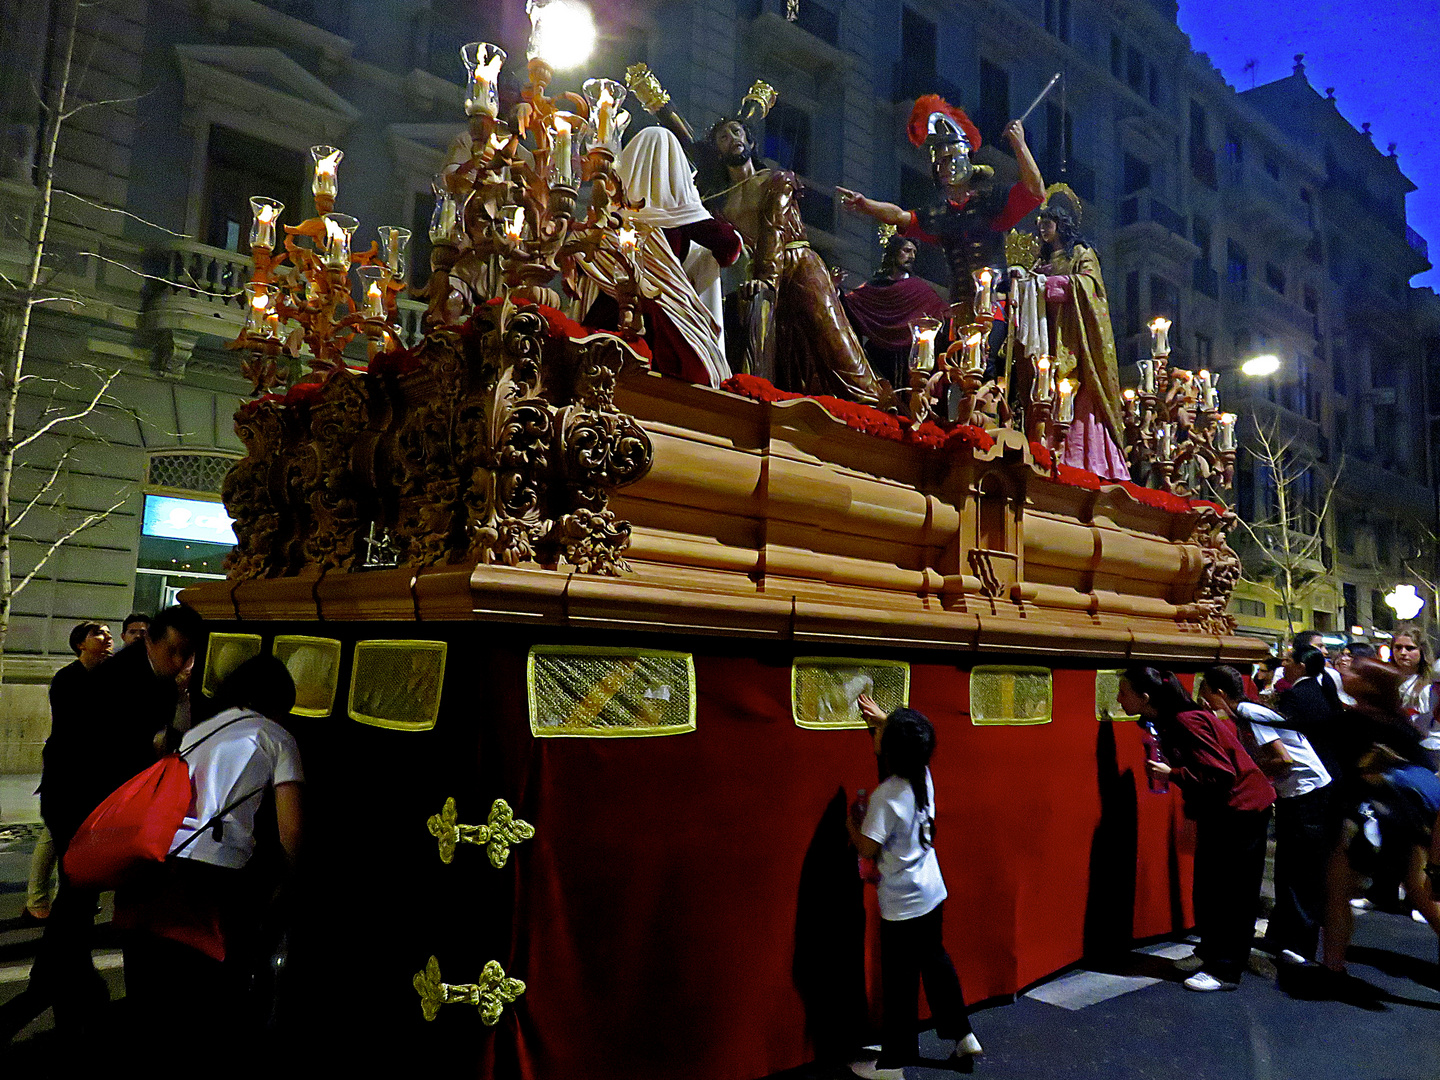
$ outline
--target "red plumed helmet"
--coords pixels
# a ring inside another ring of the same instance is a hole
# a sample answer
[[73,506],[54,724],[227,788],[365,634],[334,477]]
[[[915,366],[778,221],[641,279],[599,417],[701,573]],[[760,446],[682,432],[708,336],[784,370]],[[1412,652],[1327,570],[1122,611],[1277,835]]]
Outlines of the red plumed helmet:
[[962,108],[949,104],[938,94],[926,94],[917,99],[907,124],[907,134],[913,145],[922,146],[930,133],[930,117],[936,113],[941,113],[956,123],[967,139],[973,152],[981,146],[981,133]]

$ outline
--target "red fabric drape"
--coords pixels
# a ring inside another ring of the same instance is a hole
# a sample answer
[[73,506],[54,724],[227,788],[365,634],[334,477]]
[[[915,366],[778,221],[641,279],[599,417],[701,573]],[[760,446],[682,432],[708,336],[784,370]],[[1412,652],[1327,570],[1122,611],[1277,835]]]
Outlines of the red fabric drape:
[[[790,716],[790,658],[697,657],[698,731],[658,738],[532,740],[524,733],[506,739],[516,773],[508,781],[538,834],[519,854],[511,971],[528,989],[497,1032],[525,1078],[750,1080],[809,1061],[816,1027],[814,965],[831,962],[814,947],[817,926],[833,935],[839,983],[863,965],[853,853],[840,873],[828,832],[839,789],[874,788],[877,766],[865,731],[802,731]],[[1187,843],[1174,797],[1148,793],[1136,727],[1095,721],[1092,671],[1056,671],[1054,721],[1035,727],[973,727],[968,716],[968,674],[963,667],[913,664],[911,704],[935,721],[939,749],[932,765],[939,808],[937,845],[949,892],[945,936],[970,1001],[1012,992],[1080,958],[1087,942],[1156,934],[1190,921]],[[505,729],[526,732],[516,694],[501,697]]]
[[844,295],[843,303],[854,327],[861,336],[884,349],[908,349],[911,344],[911,325],[923,317],[944,318],[948,313],[948,306],[928,283],[915,277],[909,277],[887,284],[867,283]]

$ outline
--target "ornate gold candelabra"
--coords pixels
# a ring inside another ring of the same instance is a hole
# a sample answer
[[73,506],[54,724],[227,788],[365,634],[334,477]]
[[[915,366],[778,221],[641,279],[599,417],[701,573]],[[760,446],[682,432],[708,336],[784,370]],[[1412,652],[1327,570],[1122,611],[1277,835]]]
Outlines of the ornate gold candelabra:
[[1230,487],[1233,478],[1236,416],[1220,411],[1218,393],[1213,376],[1207,370],[1195,373],[1169,365],[1168,320],[1159,317],[1151,322],[1151,358],[1141,360],[1139,390],[1126,390],[1123,396],[1124,419],[1132,474],[1142,481],[1184,497]]

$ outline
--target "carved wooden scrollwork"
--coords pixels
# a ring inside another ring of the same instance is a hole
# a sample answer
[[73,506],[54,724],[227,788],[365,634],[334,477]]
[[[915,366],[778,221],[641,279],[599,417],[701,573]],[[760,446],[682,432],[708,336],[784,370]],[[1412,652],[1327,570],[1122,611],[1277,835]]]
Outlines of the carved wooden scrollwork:
[[631,528],[607,509],[610,492],[648,473],[654,450],[639,423],[614,409],[615,383],[634,355],[615,337],[572,338],[553,332],[537,308],[505,306],[484,309],[463,327],[431,331],[416,350],[371,372],[344,371],[240,410],[236,425],[248,452],[227,481],[225,498],[241,539],[229,567],[234,578],[293,573],[308,565],[354,569],[361,540],[371,527],[381,528],[395,542],[402,564],[417,566],[464,559],[509,565],[566,562],[587,573],[623,573]]
[[1235,618],[1225,612],[1243,569],[1239,557],[1227,542],[1227,536],[1238,520],[1233,510],[1198,504],[1195,508],[1200,518],[1196,528],[1196,538],[1201,548],[1202,570],[1196,589],[1195,607],[1198,611],[1200,624],[1208,633],[1229,634],[1236,630]]

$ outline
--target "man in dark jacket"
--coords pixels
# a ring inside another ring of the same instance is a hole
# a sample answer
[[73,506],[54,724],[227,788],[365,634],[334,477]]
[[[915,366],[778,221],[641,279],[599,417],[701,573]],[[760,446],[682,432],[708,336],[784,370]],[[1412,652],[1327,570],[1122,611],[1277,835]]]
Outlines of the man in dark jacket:
[[[61,861],[60,885],[25,997],[30,1007],[55,1004],[57,1026],[71,1028],[85,1025],[109,995],[90,957],[98,891],[68,885],[63,867],[64,853],[79,826],[116,788],[153,763],[164,749],[181,693],[180,676],[187,672],[203,633],[201,617],[191,609],[179,605],[160,612],[150,624],[143,642],[124,649],[99,665],[85,679],[74,696],[62,699],[65,723],[57,722],[45,749],[45,769],[42,780],[42,813]],[[11,1026],[8,1016],[0,1031]]]

